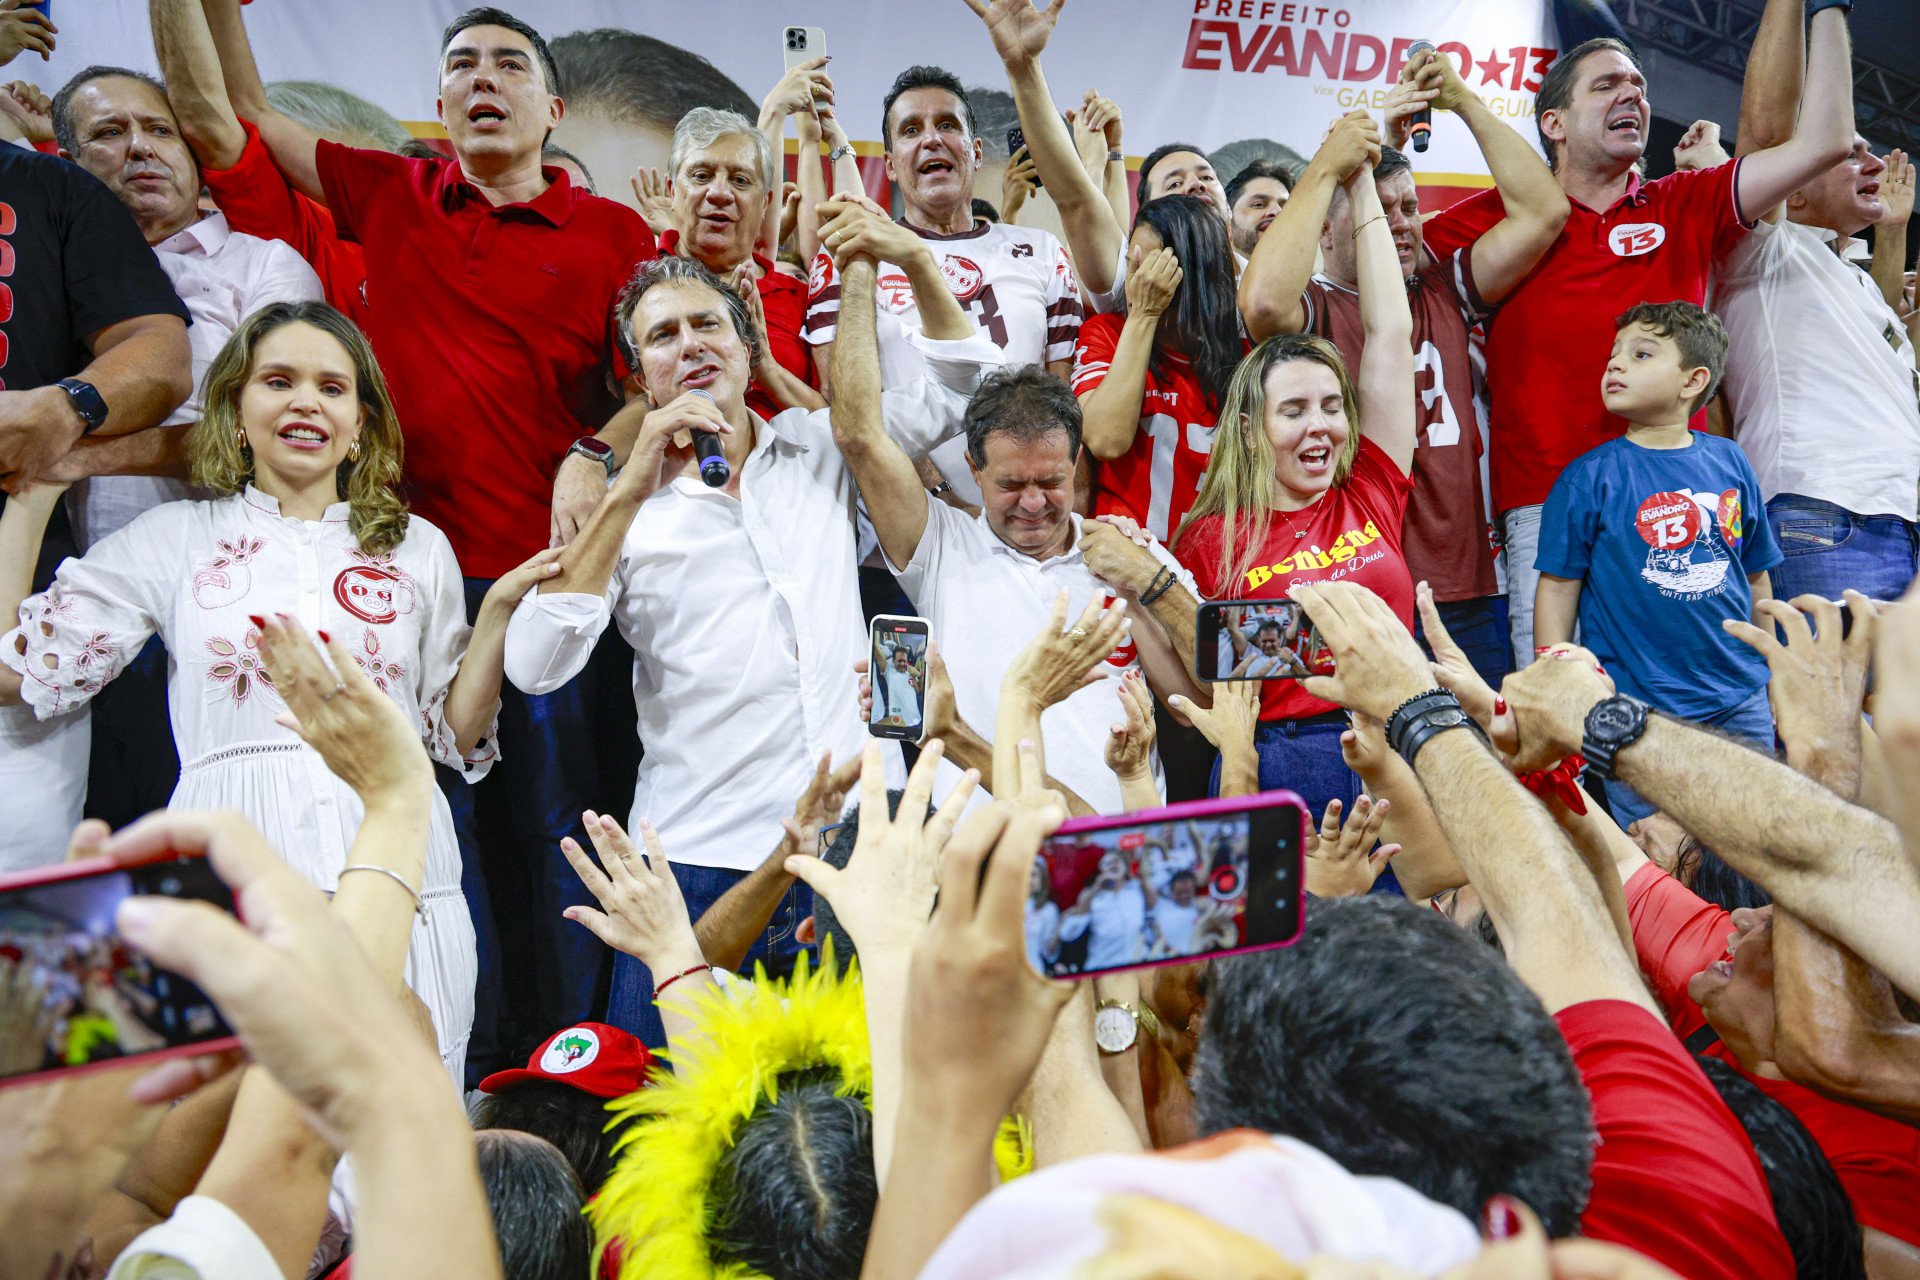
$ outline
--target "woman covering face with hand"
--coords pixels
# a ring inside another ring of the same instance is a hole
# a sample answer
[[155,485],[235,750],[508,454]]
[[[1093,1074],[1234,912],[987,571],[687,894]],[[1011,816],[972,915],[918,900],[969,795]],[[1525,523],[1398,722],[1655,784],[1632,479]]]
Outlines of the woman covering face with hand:
[[[49,505],[13,504],[0,517],[0,581],[0,609],[18,612],[20,626],[0,638],[0,702],[26,701],[43,720],[85,704],[157,633],[170,651],[169,705],[183,767],[171,807],[239,810],[309,881],[333,890],[362,818],[361,801],[291,729],[261,642],[267,618],[285,617],[336,641],[366,677],[405,711],[433,759],[477,781],[496,759],[494,729],[506,619],[519,595],[552,568],[548,551],[498,580],[469,631],[459,565],[442,531],[409,513],[395,491],[401,476],[401,431],[372,351],[353,322],[323,303],[263,307],[242,324],[208,370],[204,416],[190,438],[193,480],[223,497],[162,504],[61,567],[48,592],[20,601]],[[459,1078],[472,1019],[476,964],[474,932],[459,885],[460,859],[447,802],[434,791],[429,850],[407,970],[407,981],[431,1010],[447,1067]]]

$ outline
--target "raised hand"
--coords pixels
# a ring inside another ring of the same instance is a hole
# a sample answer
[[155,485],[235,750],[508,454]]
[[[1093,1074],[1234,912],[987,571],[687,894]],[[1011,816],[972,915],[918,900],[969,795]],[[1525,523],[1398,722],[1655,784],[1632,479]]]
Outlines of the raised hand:
[[1395,84],[1382,102],[1383,136],[1385,144],[1404,151],[1410,136],[1412,116],[1421,110],[1431,108],[1439,92],[1439,69],[1428,62],[1425,75],[1416,71],[1420,58],[1408,60]]
[[1261,682],[1256,680],[1214,683],[1212,706],[1205,709],[1182,695],[1173,695],[1167,700],[1198,729],[1216,749],[1224,752],[1244,750],[1251,752],[1261,706]]
[[1131,669],[1122,677],[1118,694],[1125,722],[1112,725],[1105,749],[1106,764],[1115,775],[1124,780],[1151,776],[1153,753],[1156,735],[1152,694],[1140,669]]
[[1013,659],[1002,679],[1002,696],[1023,696],[1042,709],[1059,703],[1075,692],[1105,677],[1104,661],[1122,643],[1130,628],[1123,600],[1105,604],[1098,596],[1092,598],[1072,627],[1066,627],[1067,597],[1064,591],[1057,596],[1048,619],[1034,639]]
[[1119,150],[1122,145],[1122,117],[1120,109],[1114,101],[1099,94],[1097,89],[1089,88],[1079,112],[1078,122],[1083,128],[1102,132],[1108,150]]
[[1344,184],[1363,171],[1370,172],[1379,162],[1382,140],[1379,127],[1365,110],[1356,109],[1333,122],[1312,161],[1331,173],[1338,182]]
[[0,88],[0,111],[11,117],[20,128],[27,142],[36,146],[54,141],[51,117],[51,100],[34,85],[25,81],[13,81]]
[[1052,35],[1066,0],[1054,0],[1045,8],[1036,7],[1032,0],[966,0],[967,5],[986,25],[996,50],[1004,63],[1010,65],[1028,62],[1041,56]]
[[1716,122],[1709,120],[1696,120],[1688,129],[1674,149],[1674,161],[1676,170],[1709,169],[1726,163],[1729,158],[1721,143],[1721,128]]
[[1183,270],[1171,248],[1163,247],[1146,255],[1137,269],[1129,271],[1125,285],[1128,312],[1146,319],[1158,319],[1170,305],[1183,279]]
[[923,699],[922,716],[923,730],[922,741],[943,737],[954,728],[958,720],[954,689],[936,640],[929,644],[926,665],[926,686]]
[[55,36],[58,30],[45,14],[29,6],[34,0],[0,0],[0,66],[10,62],[22,52],[38,53],[46,62],[56,46]]
[[1427,641],[1434,655],[1430,668],[1439,684],[1455,694],[1468,714],[1491,733],[1494,729],[1497,693],[1484,679],[1449,633],[1440,614],[1429,583],[1422,581],[1416,584],[1416,606]]
[[861,796],[858,836],[846,867],[836,868],[815,855],[789,856],[784,867],[828,902],[860,954],[872,958],[883,952],[903,953],[913,948],[926,928],[933,907],[939,857],[976,787],[979,775],[969,770],[930,819],[927,811],[944,744],[934,739],[923,747],[894,816],[888,817],[888,797],[880,744],[871,742],[866,747],[860,782]]
[[673,226],[673,203],[669,179],[655,167],[641,167],[629,180],[642,217],[656,236],[662,235]]
[[588,811],[583,814],[584,826],[600,859],[598,866],[570,836],[561,841],[562,852],[601,907],[569,906],[562,916],[583,926],[608,945],[643,962],[658,981],[703,962],[702,956],[683,895],[654,827],[643,819],[640,825],[645,854],[613,818]]
[[1386,798],[1376,802],[1363,794],[1342,823],[1342,802],[1336,799],[1329,802],[1318,829],[1309,831],[1306,843],[1306,890],[1318,897],[1359,896],[1369,892],[1378,876],[1402,846],[1393,844],[1377,845],[1382,824],[1392,804]]
[[274,718],[316,750],[333,773],[354,790],[370,810],[383,800],[419,804],[434,785],[431,765],[420,738],[419,729],[397,703],[372,682],[338,640],[321,632],[324,656],[298,621],[287,614],[252,616],[249,620],[260,633],[263,661],[274,691],[288,707]]
[[815,103],[831,103],[833,99],[833,84],[825,69],[832,57],[824,56],[795,65],[788,70],[764,98],[761,107],[761,120],[800,114],[812,114],[816,109]]
[[824,752],[820,759],[806,789],[796,803],[792,817],[782,819],[782,826],[793,851],[806,852],[815,849],[819,831],[840,821],[845,808],[846,795],[860,778],[864,768],[864,756],[850,761],[836,769],[831,767],[831,752]]
[[1347,582],[1296,584],[1290,595],[1305,609],[1334,658],[1335,674],[1307,678],[1302,684],[1311,694],[1365,713],[1384,723],[1403,702],[1435,688],[1428,662],[1408,630],[1387,604],[1369,589]]
[[1011,223],[1034,189],[1037,168],[1026,147],[1022,147],[1012,154],[1003,172],[1001,212],[1002,220]]
[[1763,628],[1736,619],[1722,622],[1727,633],[1757,651],[1767,662],[1771,676],[1768,689],[1778,733],[1796,762],[1810,754],[1842,753],[1857,762],[1862,708],[1873,651],[1877,605],[1860,593],[1847,591],[1844,598],[1853,622],[1844,638],[1841,605],[1817,595],[1803,595],[1788,603],[1774,598],[1760,602],[1756,609],[1776,625]]
[[1912,215],[1915,199],[1915,166],[1904,150],[1894,149],[1885,157],[1886,169],[1881,179],[1880,196],[1884,211],[1878,221],[1878,225],[1897,226],[1905,224]]

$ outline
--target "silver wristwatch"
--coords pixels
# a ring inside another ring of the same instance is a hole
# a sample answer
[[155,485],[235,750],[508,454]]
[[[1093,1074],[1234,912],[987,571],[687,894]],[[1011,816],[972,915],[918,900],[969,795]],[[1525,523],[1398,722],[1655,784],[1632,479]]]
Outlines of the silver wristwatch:
[[854,151],[851,143],[843,143],[830,150],[827,156],[830,163],[836,163],[840,159]]

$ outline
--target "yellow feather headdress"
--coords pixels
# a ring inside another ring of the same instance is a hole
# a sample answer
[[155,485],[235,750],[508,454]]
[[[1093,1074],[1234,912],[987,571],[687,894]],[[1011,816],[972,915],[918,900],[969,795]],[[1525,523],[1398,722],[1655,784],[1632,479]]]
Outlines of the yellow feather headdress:
[[[621,1280],[767,1280],[749,1267],[714,1259],[707,1243],[715,1213],[710,1191],[718,1168],[742,1126],[764,1101],[777,1100],[779,1076],[825,1066],[839,1072],[842,1096],[856,1096],[871,1106],[872,1076],[862,985],[856,964],[837,976],[830,952],[817,970],[802,953],[790,980],[770,981],[760,968],[755,981],[708,992],[697,1000],[698,1033],[683,1053],[678,1075],[656,1066],[647,1087],[608,1104],[616,1121],[632,1121],[616,1146],[617,1163],[588,1210],[600,1251],[619,1241]],[[1031,1170],[1031,1140],[1023,1121],[1007,1120],[995,1142],[995,1155],[1003,1180]]]

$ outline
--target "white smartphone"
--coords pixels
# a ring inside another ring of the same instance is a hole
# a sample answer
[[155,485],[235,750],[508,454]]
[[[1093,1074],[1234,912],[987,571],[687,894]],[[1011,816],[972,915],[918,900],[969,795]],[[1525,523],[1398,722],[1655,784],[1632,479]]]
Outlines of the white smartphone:
[[876,737],[915,741],[921,737],[930,623],[922,617],[879,615],[871,622],[869,655],[872,696],[868,733]]
[[785,70],[790,70],[797,65],[825,56],[826,52],[824,29],[819,27],[789,26],[783,29],[783,49]]

